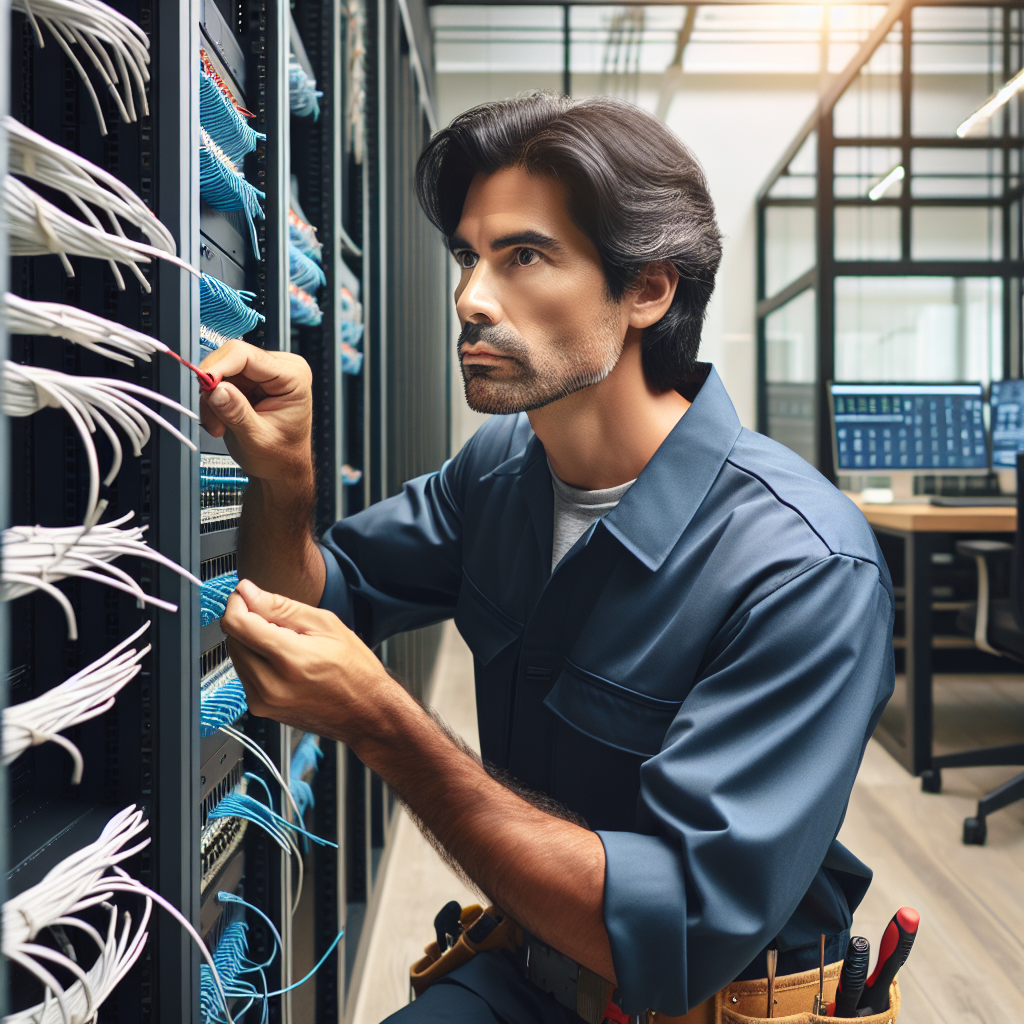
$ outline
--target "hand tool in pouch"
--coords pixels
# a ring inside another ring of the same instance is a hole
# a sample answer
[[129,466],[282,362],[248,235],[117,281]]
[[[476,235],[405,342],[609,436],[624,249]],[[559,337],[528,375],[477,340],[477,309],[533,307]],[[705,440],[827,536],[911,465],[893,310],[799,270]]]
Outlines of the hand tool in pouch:
[[835,1001],[828,1006],[828,1016],[851,1018],[857,1015],[857,1008],[868,974],[870,954],[870,942],[862,936],[852,936],[849,942],[838,984]]
[[778,954],[777,948],[769,948],[767,951],[767,1005],[766,1018],[774,1018],[774,1006],[775,1002],[774,993]]
[[815,1015],[825,1015],[824,990],[825,956],[825,950],[826,936],[821,933],[819,947],[819,987],[818,992],[815,996],[812,1012]]
[[868,1010],[873,1013],[881,1013],[889,1006],[889,988],[893,979],[905,962],[914,943],[920,920],[919,914],[911,908],[905,907],[898,910],[886,928],[880,944],[878,961],[874,971],[867,981],[858,1005],[858,1013]]

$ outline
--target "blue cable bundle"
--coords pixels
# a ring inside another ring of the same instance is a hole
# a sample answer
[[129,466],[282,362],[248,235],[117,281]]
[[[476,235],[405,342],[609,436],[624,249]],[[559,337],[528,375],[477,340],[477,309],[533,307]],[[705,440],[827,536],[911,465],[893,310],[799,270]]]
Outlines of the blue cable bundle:
[[201,604],[200,625],[205,626],[220,618],[224,613],[226,606],[227,599],[237,586],[238,582],[237,572],[233,571],[202,582],[201,589]]
[[289,834],[289,830],[301,834],[319,845],[337,848],[337,844],[314,835],[297,824],[288,821],[265,804],[248,795],[236,791],[224,797],[208,815],[208,820],[231,817],[238,817],[248,821],[264,829],[284,851],[294,848],[294,843]]
[[314,297],[294,284],[289,284],[290,314],[292,323],[301,325],[318,326],[322,321],[322,313]]
[[357,375],[361,372],[363,357],[363,353],[355,349],[350,345],[343,341],[340,347],[342,372],[346,374]]
[[235,290],[218,279],[204,273],[200,278],[200,317],[202,325],[226,338],[239,338],[265,320],[264,316],[251,309],[247,304],[256,298],[254,292]]
[[289,95],[291,112],[301,117],[312,115],[317,121],[320,113],[318,99],[324,94],[316,89],[316,81],[308,75],[302,66],[290,54],[289,69]]
[[[241,978],[242,974],[258,971],[262,976],[263,965],[254,965],[248,958],[247,934],[248,926],[243,920],[236,920],[227,925],[213,953],[213,959],[221,979],[225,994],[229,998],[244,998],[248,1000],[245,1006],[233,1013],[234,1020],[238,1021],[258,998],[263,1000],[263,1017],[265,1020],[267,1005],[265,999],[267,987],[265,978],[261,991],[254,984]],[[204,963],[201,967],[201,1019],[205,1024],[227,1021],[209,966]]]
[[206,739],[223,726],[234,724],[247,710],[246,694],[230,659],[226,660],[201,681],[200,736]]
[[289,208],[288,220],[289,224],[289,240],[305,255],[317,263],[322,265],[322,246],[317,237],[316,228],[300,218],[294,210]]
[[258,142],[265,141],[267,135],[254,131],[210,75],[200,71],[200,123],[233,164],[240,165],[245,156],[257,148]]
[[319,759],[323,757],[323,752],[317,743],[317,737],[311,733],[305,733],[294,751],[291,762],[289,787],[298,807],[300,820],[304,817],[307,810],[315,805],[314,796],[311,785],[302,777],[311,772],[316,772]]
[[326,277],[324,271],[308,256],[303,253],[294,243],[289,241],[289,281],[299,288],[311,293],[315,292],[319,287],[326,285]]
[[242,210],[245,214],[255,255],[260,258],[254,218],[266,219],[260,200],[266,199],[265,194],[249,183],[205,128],[201,126],[199,155],[200,173],[200,195],[212,208],[224,212]]
[[[263,991],[253,990],[254,994],[250,995],[250,1003],[243,1008],[242,1013],[249,1008],[253,999],[259,999],[264,1001],[262,1018],[265,1022],[267,1015],[267,999],[281,995],[294,990],[309,981],[333,953],[344,934],[344,928],[340,931],[317,963],[303,978],[280,990],[268,992],[263,971],[270,966],[283,944],[279,931],[266,914],[234,893],[220,891],[217,898],[219,902],[233,904],[253,912],[264,921],[275,940],[275,945],[268,959],[260,965],[249,962],[246,938],[243,933],[240,939],[232,935],[231,944],[225,951],[225,959],[229,956],[244,964],[239,973],[259,972],[264,981]],[[226,992],[229,996],[237,995],[224,984]],[[223,1019],[210,1015],[209,1021],[219,1021]],[[219,952],[224,939],[216,947]],[[240,1015],[236,1012],[234,1016],[237,1021]],[[215,952],[214,961],[219,964]]]
[[342,342],[354,348],[358,348],[364,333],[364,323],[341,319],[339,329]]

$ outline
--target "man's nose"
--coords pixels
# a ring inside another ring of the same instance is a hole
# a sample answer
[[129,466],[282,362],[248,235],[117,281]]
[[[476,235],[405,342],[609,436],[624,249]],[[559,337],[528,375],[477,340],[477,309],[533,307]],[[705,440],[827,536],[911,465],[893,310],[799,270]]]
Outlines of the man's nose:
[[460,323],[498,323],[502,318],[502,310],[493,287],[494,282],[482,262],[475,267],[461,292],[456,292],[456,309]]

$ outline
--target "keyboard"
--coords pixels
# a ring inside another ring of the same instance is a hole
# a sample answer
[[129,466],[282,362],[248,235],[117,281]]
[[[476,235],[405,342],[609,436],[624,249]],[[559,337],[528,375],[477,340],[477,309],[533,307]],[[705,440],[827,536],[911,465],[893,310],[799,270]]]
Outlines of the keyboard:
[[934,506],[947,507],[1016,507],[1018,498],[1014,495],[968,496],[944,496],[934,495],[929,498],[929,503]]

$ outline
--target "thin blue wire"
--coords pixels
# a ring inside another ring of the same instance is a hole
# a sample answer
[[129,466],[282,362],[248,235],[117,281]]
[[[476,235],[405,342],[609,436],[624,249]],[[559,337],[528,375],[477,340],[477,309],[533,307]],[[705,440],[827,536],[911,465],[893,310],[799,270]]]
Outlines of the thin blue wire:
[[250,904],[237,894],[225,891],[219,891],[217,897],[219,902],[235,904],[251,910],[264,920],[270,929],[275,939],[276,947],[269,959],[262,964],[255,965],[247,970],[261,970],[271,965],[277,950],[283,948],[283,943],[279,932],[269,917],[258,908]]
[[341,939],[345,935],[345,930],[341,929],[330,946],[318,962],[304,978],[283,989],[273,992],[266,993],[268,997],[278,996],[293,990],[302,985],[312,977],[319,969],[337,946]]

